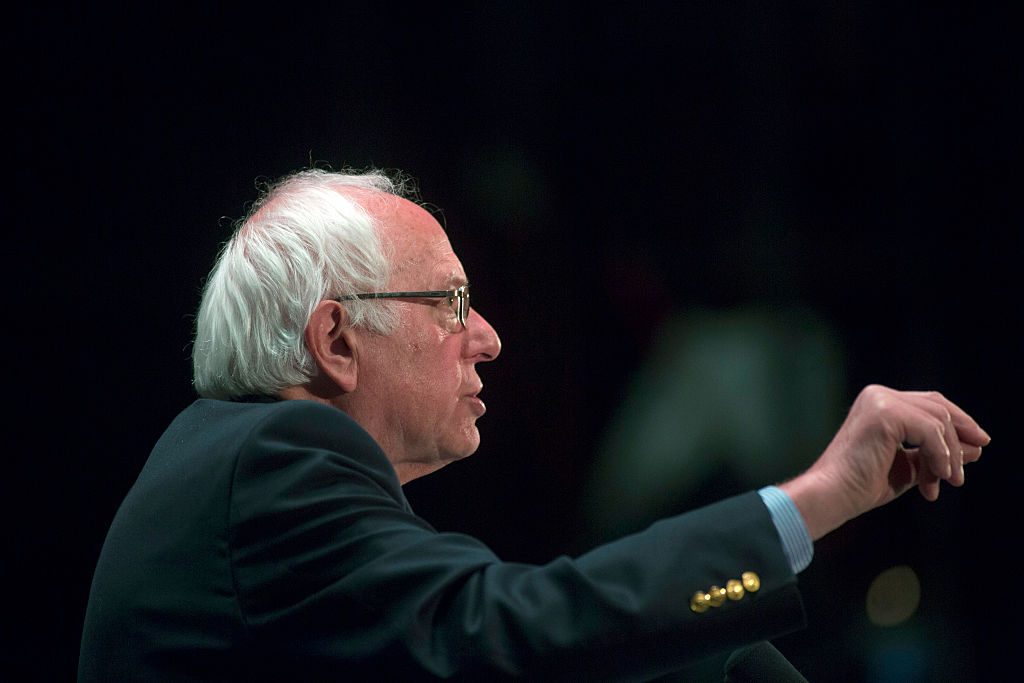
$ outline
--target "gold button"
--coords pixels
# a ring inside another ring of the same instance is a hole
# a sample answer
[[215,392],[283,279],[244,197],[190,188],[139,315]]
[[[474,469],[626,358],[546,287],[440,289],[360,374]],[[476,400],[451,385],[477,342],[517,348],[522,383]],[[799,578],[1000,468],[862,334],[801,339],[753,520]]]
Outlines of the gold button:
[[697,591],[691,599],[690,605],[690,609],[696,613],[702,613],[707,611],[710,605],[711,597],[709,594],[702,591]]
[[712,607],[720,606],[726,600],[727,594],[726,589],[714,585],[709,588],[708,593],[710,597],[710,603]]
[[745,591],[741,582],[735,579],[732,579],[728,581],[726,586],[727,596],[730,600],[740,600],[744,595]]
[[747,592],[755,592],[759,590],[761,583],[757,574],[749,571],[744,573],[741,575],[743,586]]

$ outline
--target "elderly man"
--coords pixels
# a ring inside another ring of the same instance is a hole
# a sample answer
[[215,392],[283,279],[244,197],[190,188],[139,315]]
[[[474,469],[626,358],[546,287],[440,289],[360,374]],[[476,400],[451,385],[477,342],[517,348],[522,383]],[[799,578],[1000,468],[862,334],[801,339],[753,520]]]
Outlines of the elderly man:
[[78,677],[91,680],[329,680],[510,677],[633,680],[662,676],[699,659],[800,628],[805,621],[795,575],[811,560],[812,541],[914,486],[933,501],[942,481],[963,485],[963,464],[976,460],[989,437],[966,413],[940,395],[869,387],[860,394],[832,443],[808,470],[791,480],[659,522],[646,530],[574,558],[561,557],[542,567],[504,562],[473,537],[437,532],[411,511],[400,486],[475,452],[481,439],[475,422],[485,411],[476,364],[497,358],[501,344],[493,327],[471,306],[466,273],[436,219],[405,195],[401,184],[375,172],[342,174],[311,170],[291,175],[269,189],[221,252],[202,296],[193,355],[198,400],[181,413],[162,436],[114,520],[98,562],[85,621]]

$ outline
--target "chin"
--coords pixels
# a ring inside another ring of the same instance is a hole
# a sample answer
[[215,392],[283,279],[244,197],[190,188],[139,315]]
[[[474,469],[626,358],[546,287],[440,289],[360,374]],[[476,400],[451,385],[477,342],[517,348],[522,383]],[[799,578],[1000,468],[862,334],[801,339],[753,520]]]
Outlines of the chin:
[[450,447],[443,449],[444,459],[450,462],[467,458],[476,452],[480,444],[480,434],[474,424],[471,428],[462,433],[458,443],[450,444]]

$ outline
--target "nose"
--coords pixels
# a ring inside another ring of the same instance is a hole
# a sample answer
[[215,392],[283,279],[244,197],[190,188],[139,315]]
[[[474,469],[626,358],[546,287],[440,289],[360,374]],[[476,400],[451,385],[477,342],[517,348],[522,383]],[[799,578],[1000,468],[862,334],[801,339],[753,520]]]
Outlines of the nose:
[[467,331],[469,335],[467,347],[467,354],[476,362],[484,362],[494,360],[501,352],[501,341],[496,331],[484,317],[475,308],[470,311],[467,321]]

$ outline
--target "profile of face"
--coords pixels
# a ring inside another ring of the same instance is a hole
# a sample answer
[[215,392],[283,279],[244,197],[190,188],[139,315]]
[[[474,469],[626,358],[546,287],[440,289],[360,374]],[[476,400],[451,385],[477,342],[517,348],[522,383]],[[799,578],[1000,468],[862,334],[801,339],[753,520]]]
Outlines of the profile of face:
[[[398,306],[400,323],[397,330],[389,336],[375,336],[362,332],[357,389],[371,405],[372,434],[377,438],[404,482],[475,452],[481,442],[476,422],[486,410],[480,394],[483,385],[476,368],[478,363],[493,360],[500,354],[501,344],[496,331],[476,309],[470,309],[464,329],[453,306],[445,299],[407,299],[378,300],[379,305]],[[393,271],[388,291],[450,290],[468,283],[466,273],[441,226],[425,209],[403,198],[377,215],[384,226],[383,238],[391,247]]]

